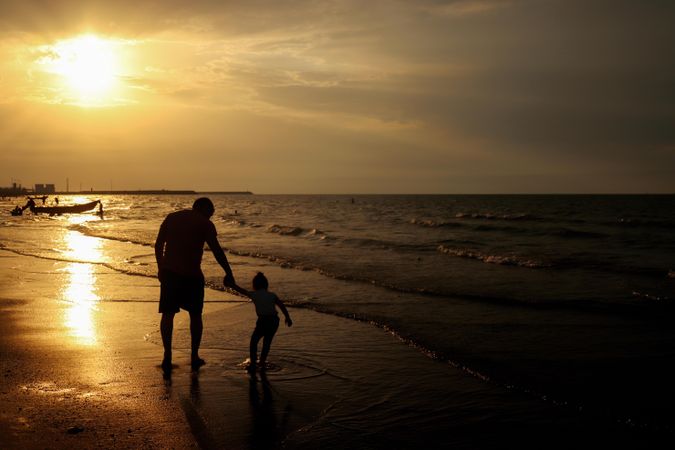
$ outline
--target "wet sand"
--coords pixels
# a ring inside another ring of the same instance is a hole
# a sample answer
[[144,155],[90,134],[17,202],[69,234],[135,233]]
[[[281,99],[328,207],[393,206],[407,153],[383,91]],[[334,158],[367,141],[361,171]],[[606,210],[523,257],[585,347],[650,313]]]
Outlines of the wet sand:
[[[0,353],[2,361],[0,428],[4,448],[197,448],[182,411],[163,382],[156,365],[158,360],[156,347],[145,342],[143,333],[157,319],[156,306],[150,303],[111,303],[104,301],[84,306],[71,303],[63,289],[73,288],[67,268],[73,264],[19,256],[6,252],[0,252],[0,306],[3,318],[0,322]],[[132,299],[151,296],[155,289],[151,280],[124,277],[102,266],[93,266],[100,292],[124,291]],[[75,290],[88,287],[75,285]]]
[[295,325],[291,328],[281,327],[269,359],[274,365],[265,376],[248,377],[241,364],[247,357],[247,340],[255,319],[252,306],[229,294],[207,290],[202,355],[209,363],[197,372],[190,371],[187,314],[178,314],[174,331],[174,361],[178,366],[167,381],[158,366],[161,356],[157,309],[158,283],[156,279],[121,274],[102,265],[62,262],[22,256],[0,250],[0,354],[2,361],[0,428],[4,448],[280,448],[416,448],[422,440],[427,448],[560,448],[599,445],[626,448],[650,441],[619,424],[600,424],[576,411],[478,379],[457,368],[433,360],[372,325],[291,307]]

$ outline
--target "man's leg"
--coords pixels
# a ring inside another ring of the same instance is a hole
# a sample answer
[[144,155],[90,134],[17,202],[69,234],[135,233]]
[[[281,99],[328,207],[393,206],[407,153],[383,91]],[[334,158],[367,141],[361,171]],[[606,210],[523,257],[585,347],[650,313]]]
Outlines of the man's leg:
[[162,364],[163,368],[170,368],[172,359],[172,338],[173,324],[175,313],[166,313],[162,313],[160,324],[160,328],[163,346],[164,348],[164,358]]
[[202,316],[201,312],[190,312],[191,350],[192,354],[191,356],[192,366],[200,366],[206,363],[199,356],[199,349],[201,341],[203,330],[203,323]]

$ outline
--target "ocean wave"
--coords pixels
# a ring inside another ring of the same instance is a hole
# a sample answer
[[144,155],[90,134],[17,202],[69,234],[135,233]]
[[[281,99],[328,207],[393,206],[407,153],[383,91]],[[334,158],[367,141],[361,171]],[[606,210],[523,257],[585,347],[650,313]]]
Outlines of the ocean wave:
[[459,212],[454,215],[456,219],[490,220],[513,221],[539,221],[543,219],[526,213],[512,214],[478,213],[469,213]]
[[672,304],[673,299],[667,296],[651,294],[641,292],[637,291],[633,291],[632,295],[637,298],[643,299],[652,302],[664,303],[667,302]]
[[289,226],[274,224],[268,226],[267,229],[268,232],[278,234],[282,236],[296,236],[317,237],[322,238],[326,236],[326,233],[321,230],[315,228],[309,229],[304,228],[295,226]]
[[393,242],[378,239],[366,238],[348,238],[341,241],[345,244],[361,248],[382,249],[387,250],[398,246],[398,244]]
[[456,246],[460,245],[465,246],[480,247],[484,244],[481,242],[469,239],[445,239],[440,241],[436,244],[441,245],[448,246],[448,244]]
[[[410,220],[411,224],[429,228],[452,228],[464,227],[469,224],[460,222],[467,219],[475,220],[494,221],[494,222],[503,221],[540,221],[543,219],[527,214],[515,214],[511,215],[507,214],[497,214],[461,213],[455,215],[453,220],[441,220],[414,218]],[[495,228],[497,230],[512,230],[512,227],[501,228],[503,227]],[[486,228],[492,230],[494,228]]]
[[247,257],[260,259],[264,259],[270,262],[274,263],[283,268],[289,268],[306,271],[311,270],[316,271],[320,271],[321,269],[311,266],[299,261],[284,257],[268,254],[262,252],[246,251],[238,250],[230,248],[228,252],[234,255],[242,257]]
[[427,220],[414,218],[410,220],[410,223],[416,225],[429,228],[448,228],[461,227],[464,225],[456,222],[445,221],[441,221]]
[[518,235],[523,236],[551,236],[564,239],[604,239],[610,236],[600,232],[583,230],[572,228],[556,228],[536,226],[532,226],[511,224],[496,222],[461,223],[457,222],[438,222],[414,219],[410,222],[420,226],[435,228],[441,228],[448,227],[457,228],[461,227],[475,231],[482,232],[493,232]]
[[436,249],[440,252],[452,256],[477,260],[492,264],[512,266],[537,269],[553,267],[551,264],[536,260],[512,255],[492,255],[471,249],[457,248],[452,248],[441,245]]
[[228,216],[221,218],[221,222],[227,225],[242,227],[251,228],[261,228],[263,225],[253,222],[249,222],[243,219]]
[[605,224],[626,227],[633,227],[662,228],[672,229],[675,228],[675,221],[669,220],[660,220],[628,218],[619,218],[613,222],[605,222]]
[[534,236],[550,236],[565,239],[603,239],[610,236],[599,232],[582,230],[571,228],[548,228],[522,227],[510,225],[500,225],[493,223],[482,223],[471,227],[476,231],[497,232],[501,232],[521,235]]
[[136,236],[126,235],[120,236],[114,235],[101,231],[97,231],[80,224],[67,226],[68,229],[79,232],[87,236],[110,240],[120,242],[126,242],[146,246],[154,246],[154,243]]
[[583,238],[594,239],[605,238],[609,236],[602,233],[596,232],[579,230],[575,229],[566,228],[563,228],[552,231],[549,234],[565,238]]

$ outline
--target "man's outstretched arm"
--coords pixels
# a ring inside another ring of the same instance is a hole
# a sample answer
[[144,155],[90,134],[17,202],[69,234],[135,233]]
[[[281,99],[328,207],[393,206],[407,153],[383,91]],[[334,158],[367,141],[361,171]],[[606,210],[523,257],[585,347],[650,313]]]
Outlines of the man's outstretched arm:
[[206,242],[207,243],[214,256],[216,260],[221,266],[224,270],[226,275],[224,282],[227,285],[234,285],[235,281],[233,273],[226,256],[216,237],[214,237]]

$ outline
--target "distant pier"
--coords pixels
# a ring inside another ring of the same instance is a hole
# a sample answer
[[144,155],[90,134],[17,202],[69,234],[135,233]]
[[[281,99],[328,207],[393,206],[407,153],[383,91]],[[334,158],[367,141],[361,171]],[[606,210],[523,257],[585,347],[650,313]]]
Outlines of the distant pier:
[[201,192],[190,190],[167,190],[163,189],[161,190],[90,190],[63,192],[58,192],[54,195],[199,195],[206,194],[235,195],[253,195],[253,193],[249,191],[223,191]]
[[206,192],[190,190],[167,190],[165,189],[155,190],[88,190],[72,191],[40,192],[22,187],[18,184],[11,187],[0,187],[0,197],[18,197],[34,195],[92,195],[253,195],[252,191],[210,191]]

